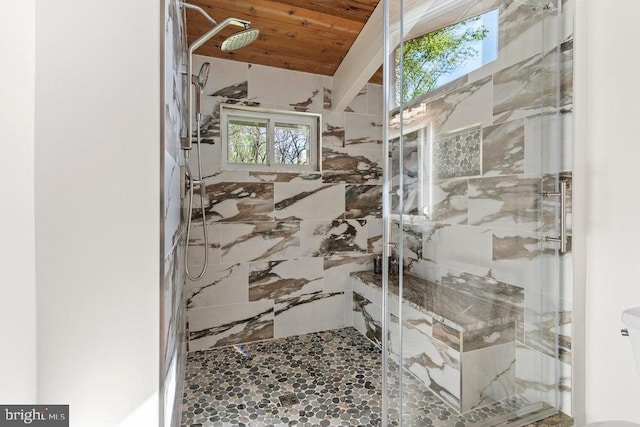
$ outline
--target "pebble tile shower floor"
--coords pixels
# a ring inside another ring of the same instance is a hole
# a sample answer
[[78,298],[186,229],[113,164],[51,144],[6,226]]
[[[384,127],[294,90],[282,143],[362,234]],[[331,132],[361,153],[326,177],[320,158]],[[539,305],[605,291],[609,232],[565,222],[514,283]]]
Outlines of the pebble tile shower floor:
[[[316,333],[241,346],[193,352],[187,357],[185,394],[182,409],[182,426],[202,427],[217,426],[381,426],[381,351],[352,327],[336,330]],[[490,419],[501,417],[526,403],[517,399],[511,399],[461,415],[451,409],[422,384],[410,375],[405,375],[403,379],[405,387],[403,421],[404,426],[437,426],[458,427],[487,424]],[[392,419],[398,419],[396,400],[392,390],[390,401],[392,406],[389,411]],[[389,389],[394,390],[394,384],[390,380]]]

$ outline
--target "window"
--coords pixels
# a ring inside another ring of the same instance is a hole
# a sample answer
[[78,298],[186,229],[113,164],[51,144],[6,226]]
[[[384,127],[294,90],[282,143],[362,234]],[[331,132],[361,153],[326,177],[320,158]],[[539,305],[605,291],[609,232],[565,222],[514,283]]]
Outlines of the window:
[[396,59],[396,105],[410,101],[473,71],[496,59],[498,52],[498,33],[499,17],[498,8],[428,33],[416,38],[404,42],[402,49],[397,49],[395,53]]
[[299,171],[319,171],[319,162],[318,157],[320,141],[321,118],[319,114],[279,111],[225,104],[221,105],[221,133],[223,144],[223,167],[230,169],[242,169],[282,171],[292,172]]

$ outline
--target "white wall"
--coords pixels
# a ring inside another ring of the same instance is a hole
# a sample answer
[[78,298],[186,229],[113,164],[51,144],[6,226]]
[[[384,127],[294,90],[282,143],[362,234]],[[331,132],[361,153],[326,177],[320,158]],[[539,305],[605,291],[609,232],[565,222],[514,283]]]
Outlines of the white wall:
[[34,402],[36,394],[36,323],[35,300],[36,282],[35,269],[34,192],[34,104],[35,80],[35,0],[6,1],[1,0],[0,7],[4,12],[0,14],[0,57],[2,61],[0,72],[0,155],[3,160],[0,169],[0,193],[1,197],[0,224],[0,234],[2,241],[0,248],[0,269],[2,276],[0,284],[0,400],[3,404]]
[[624,309],[640,305],[640,190],[638,186],[640,159],[640,51],[637,33],[640,2],[636,0],[578,0],[578,17],[585,11],[587,22],[577,26],[576,43],[582,43],[576,55],[586,55],[577,70],[578,88],[576,110],[577,114],[576,166],[584,180],[577,202],[584,203],[583,217],[576,219],[583,222],[586,248],[585,257],[586,283],[576,283],[586,289],[585,405],[587,422],[611,419],[624,419],[640,423],[640,377],[635,366],[629,339],[620,335],[620,316]]
[[161,3],[153,0],[115,0],[89,3],[84,0],[36,0],[36,235],[38,334],[38,400],[43,403],[70,404],[72,427],[121,425],[158,426],[159,348],[160,212],[160,101]]

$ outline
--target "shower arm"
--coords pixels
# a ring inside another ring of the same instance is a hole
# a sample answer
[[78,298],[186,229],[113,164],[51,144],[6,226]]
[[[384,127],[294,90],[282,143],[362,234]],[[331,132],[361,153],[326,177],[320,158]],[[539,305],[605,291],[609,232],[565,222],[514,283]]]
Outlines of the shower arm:
[[[193,52],[197,49],[227,26],[232,25],[238,26],[246,29],[250,26],[250,22],[245,20],[231,17],[223,20],[219,24],[212,18],[200,7],[188,3],[182,2],[182,7],[195,10],[199,12],[215,26],[213,28],[201,36],[189,46],[188,51],[187,68],[186,72],[188,81],[191,82],[193,63]],[[192,136],[193,132],[192,117],[192,106],[193,98],[190,85],[187,94],[187,109],[188,113],[187,122],[187,136],[181,140],[181,147],[185,152],[186,157],[192,148]],[[202,90],[196,85],[195,90]]]

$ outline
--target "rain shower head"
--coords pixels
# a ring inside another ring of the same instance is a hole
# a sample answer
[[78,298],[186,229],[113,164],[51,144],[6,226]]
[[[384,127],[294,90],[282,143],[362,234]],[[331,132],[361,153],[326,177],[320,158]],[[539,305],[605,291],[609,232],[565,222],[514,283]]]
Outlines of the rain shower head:
[[221,45],[221,50],[225,52],[230,52],[235,50],[241,48],[245,47],[257,39],[259,35],[259,30],[254,28],[250,28],[233,34],[224,40]]
[[[210,30],[203,34],[188,46],[186,75],[190,78],[192,83],[201,89],[194,93],[199,97],[208,77],[209,64],[204,64],[200,70],[198,76],[192,76],[193,56],[194,52],[223,29],[231,25],[240,27],[244,30],[232,35],[223,42],[221,47],[223,51],[231,51],[245,46],[252,42],[258,37],[259,31],[256,29],[250,29],[251,21],[230,17],[225,19],[219,23],[210,16],[202,7],[181,1],[180,6],[185,9],[195,10],[205,17],[213,26]],[[193,134],[193,125],[191,120],[186,120],[187,125],[186,136],[181,137],[181,148],[188,151],[192,149],[191,135]],[[187,117],[191,117],[192,109],[193,91],[187,90]]]

